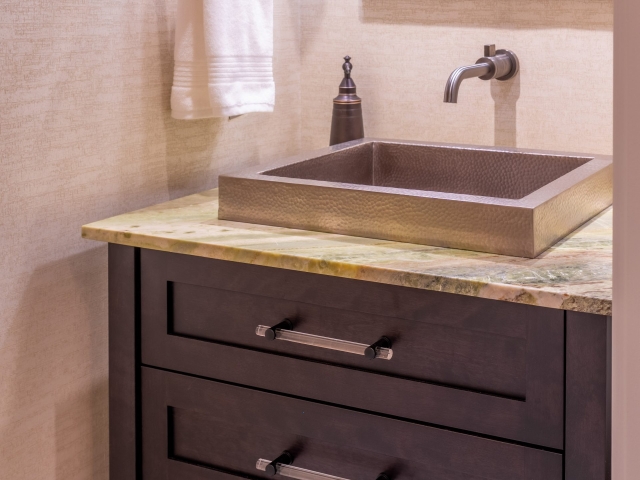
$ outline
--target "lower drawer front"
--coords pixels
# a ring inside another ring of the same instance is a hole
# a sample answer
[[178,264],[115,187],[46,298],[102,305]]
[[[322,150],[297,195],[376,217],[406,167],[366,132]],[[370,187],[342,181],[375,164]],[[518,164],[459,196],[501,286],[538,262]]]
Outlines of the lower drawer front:
[[[144,478],[193,480],[201,479],[268,478],[267,474],[257,468],[258,459],[273,461],[285,450],[292,453],[294,467],[328,475],[327,479],[375,480],[384,472],[390,480],[428,479],[444,480],[560,480],[562,476],[562,458],[560,454],[332,406],[320,403],[163,371],[151,368],[142,368],[142,433]],[[311,473],[301,477],[292,469],[290,478],[324,478]]]

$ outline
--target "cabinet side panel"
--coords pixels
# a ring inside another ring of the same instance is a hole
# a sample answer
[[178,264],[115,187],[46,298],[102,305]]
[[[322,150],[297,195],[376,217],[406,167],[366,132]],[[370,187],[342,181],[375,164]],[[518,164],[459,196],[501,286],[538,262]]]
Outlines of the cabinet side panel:
[[134,480],[139,478],[138,417],[138,377],[139,373],[138,352],[139,331],[138,322],[139,249],[109,243],[109,416],[110,480]]
[[566,357],[566,434],[565,457],[565,480],[610,480],[610,363],[609,359],[611,338],[610,317],[574,312],[567,312]]

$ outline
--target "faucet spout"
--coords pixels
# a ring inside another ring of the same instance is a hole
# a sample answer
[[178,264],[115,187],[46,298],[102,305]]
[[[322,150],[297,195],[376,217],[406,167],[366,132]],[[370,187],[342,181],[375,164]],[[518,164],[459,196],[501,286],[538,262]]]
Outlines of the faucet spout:
[[474,78],[478,77],[483,80],[487,80],[496,79],[500,81],[504,81],[514,78],[519,72],[519,61],[517,56],[512,52],[508,50],[496,50],[495,45],[485,45],[484,52],[484,57],[480,58],[475,64],[461,67],[453,71],[448,80],[445,88],[444,103],[457,103],[459,90],[462,81],[468,78]]
[[457,103],[459,90],[462,81],[469,78],[481,77],[490,74],[493,68],[492,64],[486,63],[480,63],[478,64],[460,67],[453,71],[448,80],[445,87],[444,100],[445,103]]

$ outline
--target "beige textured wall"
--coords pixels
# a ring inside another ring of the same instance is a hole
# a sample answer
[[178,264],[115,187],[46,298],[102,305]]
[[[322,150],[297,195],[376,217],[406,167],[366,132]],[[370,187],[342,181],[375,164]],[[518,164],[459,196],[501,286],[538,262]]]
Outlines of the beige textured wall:
[[299,97],[298,0],[276,0],[276,59],[277,106],[274,114],[252,114],[232,120],[173,121],[169,116],[175,0],[62,0],[47,2],[36,0],[2,0],[0,10],[0,478],[8,480],[98,480],[107,478],[107,321],[106,246],[80,239],[82,224],[214,186],[218,172],[242,164],[297,152],[299,144]]
[[[303,145],[322,146],[328,142],[331,116],[331,98],[336,95],[341,75],[341,57],[347,54],[353,56],[354,76],[363,100],[366,135],[377,137],[540,148],[610,154],[612,149],[613,0],[303,0],[301,12],[303,79]],[[512,82],[467,80],[463,83],[458,105],[443,104],[442,100],[446,79],[455,68],[475,62],[481,56],[486,42],[515,51],[521,60],[521,75]]]

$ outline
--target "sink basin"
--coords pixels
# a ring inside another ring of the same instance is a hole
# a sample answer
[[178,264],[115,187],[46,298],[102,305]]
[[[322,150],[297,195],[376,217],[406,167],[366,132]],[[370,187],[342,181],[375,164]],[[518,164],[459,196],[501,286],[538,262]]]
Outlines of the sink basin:
[[608,156],[503,148],[372,139],[364,139],[319,150],[279,161],[274,165],[220,176],[219,219],[277,226],[534,258],[612,203],[612,159]]

